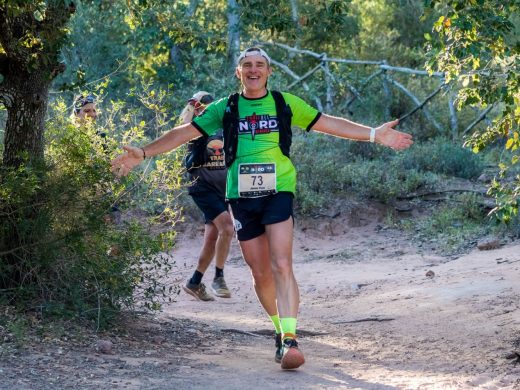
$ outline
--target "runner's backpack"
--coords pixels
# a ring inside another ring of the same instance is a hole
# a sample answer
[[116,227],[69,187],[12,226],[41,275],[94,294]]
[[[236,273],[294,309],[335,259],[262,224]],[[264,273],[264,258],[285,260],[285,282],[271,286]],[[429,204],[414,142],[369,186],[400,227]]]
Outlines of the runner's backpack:
[[206,161],[206,153],[207,137],[203,136],[189,142],[187,145],[187,154],[184,159],[185,168],[189,171],[195,168],[202,166]]
[[[226,167],[230,168],[236,157],[236,153],[238,145],[238,133],[239,119],[238,106],[239,92],[229,96],[223,119],[224,150]],[[290,106],[286,104],[285,100],[281,92],[277,91],[271,91],[275,104],[279,128],[279,146],[282,152],[285,156],[289,157],[292,140],[291,120],[293,115]]]

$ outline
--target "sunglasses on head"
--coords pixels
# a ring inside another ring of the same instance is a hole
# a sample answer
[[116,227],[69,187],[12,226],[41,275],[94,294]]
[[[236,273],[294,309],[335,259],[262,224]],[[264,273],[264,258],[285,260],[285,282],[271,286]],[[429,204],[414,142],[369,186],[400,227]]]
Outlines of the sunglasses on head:
[[93,95],[89,95],[85,96],[81,95],[83,96],[78,97],[75,104],[75,111],[78,112],[79,112],[82,107],[88,104],[94,104],[95,102],[95,98]]
[[213,97],[210,95],[204,95],[203,97],[198,100],[193,98],[189,99],[188,102],[190,104],[196,108],[197,109],[201,107],[203,105],[207,105],[214,101]]

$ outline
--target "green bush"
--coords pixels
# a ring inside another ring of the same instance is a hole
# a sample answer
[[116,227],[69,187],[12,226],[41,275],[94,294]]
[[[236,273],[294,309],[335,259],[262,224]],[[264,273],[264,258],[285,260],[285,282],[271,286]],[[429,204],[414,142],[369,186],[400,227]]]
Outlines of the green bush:
[[292,158],[298,171],[298,183],[297,187],[298,211],[304,214],[312,213],[321,208],[329,206],[331,201],[345,192],[364,198],[368,198],[387,203],[398,197],[419,190],[433,187],[438,180],[436,176],[429,172],[423,172],[413,167],[406,167],[403,163],[403,156],[410,151],[399,154],[380,146],[357,142],[351,142],[316,134],[304,135],[296,133],[294,138],[292,150]]
[[164,206],[162,215],[151,217],[175,222],[179,212],[174,205],[177,166],[176,158],[156,163],[161,166],[152,176],[136,172],[120,182],[116,181],[110,171],[109,161],[120,142],[109,135],[103,139],[92,126],[75,127],[62,112],[48,123],[45,163],[41,166],[25,165],[15,170],[3,170],[0,185],[0,211],[2,223],[0,233],[0,287],[7,293],[2,295],[3,303],[16,305],[21,309],[37,305],[46,313],[75,316],[95,320],[99,326],[103,325],[123,308],[131,308],[138,304],[150,309],[159,309],[161,300],[170,300],[179,288],[163,283],[172,265],[164,253],[174,245],[175,232],[171,229],[156,230],[151,219],[142,215],[138,218],[125,217],[119,224],[112,208],[116,205],[125,212],[146,198],[156,198],[156,189],[160,181]]
[[482,156],[474,154],[471,150],[467,149],[444,138],[437,138],[421,144],[415,144],[408,152],[402,154],[403,163],[403,167],[407,169],[416,169],[420,171],[426,171],[458,177],[468,179],[475,179],[481,174],[484,168],[485,164]]

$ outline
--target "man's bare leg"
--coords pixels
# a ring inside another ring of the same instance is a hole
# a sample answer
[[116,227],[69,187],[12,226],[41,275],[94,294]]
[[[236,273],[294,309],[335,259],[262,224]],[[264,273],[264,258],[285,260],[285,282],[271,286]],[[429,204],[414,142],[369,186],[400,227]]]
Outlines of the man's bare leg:
[[283,335],[283,349],[281,361],[281,369],[294,369],[300,367],[305,361],[304,355],[298,347],[298,343],[296,340],[296,327],[299,304],[299,289],[293,272],[292,261],[293,225],[292,217],[285,221],[273,224],[266,225],[266,234],[268,239],[269,245],[272,269],[276,287],[277,297],[277,303]]
[[218,232],[218,237],[214,246],[215,250],[215,260],[216,266],[223,269],[228,256],[232,239],[234,234],[234,230],[233,225],[230,214],[226,211],[220,214],[212,221]]
[[234,231],[233,225],[230,214],[226,211],[224,211],[213,220],[213,224],[216,228],[218,232],[218,237],[215,244],[215,256],[216,268],[215,277],[211,285],[214,293],[216,296],[224,298],[230,298],[231,294],[224,279],[224,272],[223,272],[225,263],[229,254],[230,246]]
[[205,228],[203,244],[199,254],[198,262],[196,270],[203,274],[205,273],[211,262],[215,254],[216,243],[218,239],[218,231],[216,227],[213,223],[205,224]]
[[269,245],[271,263],[276,289],[276,295],[278,311],[281,318],[290,317],[296,318],[298,313],[299,303],[299,292],[297,283],[293,273],[292,262],[293,234],[293,221],[291,217],[288,220],[278,223],[266,226],[266,233]]
[[253,279],[254,286],[256,294],[262,306],[269,316],[278,314],[276,302],[276,289],[272,271],[267,237],[265,233],[260,236],[246,241],[240,241],[240,246],[244,259],[250,268]]
[[218,231],[216,227],[213,223],[205,224],[205,229],[203,243],[202,247],[200,251],[196,270],[185,286],[183,286],[184,291],[196,298],[196,299],[204,301],[212,301],[215,299],[211,294],[206,291],[206,286],[201,281],[203,276],[210,264],[215,254],[215,248],[218,236]]

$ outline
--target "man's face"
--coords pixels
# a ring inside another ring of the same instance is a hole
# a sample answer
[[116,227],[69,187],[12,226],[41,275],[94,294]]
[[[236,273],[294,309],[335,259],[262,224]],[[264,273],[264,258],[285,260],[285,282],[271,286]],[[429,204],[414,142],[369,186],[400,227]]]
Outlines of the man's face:
[[272,70],[264,56],[258,55],[251,56],[245,57],[236,68],[236,75],[240,80],[243,86],[245,93],[264,92],[268,78],[271,74]]
[[95,121],[97,117],[97,112],[95,103],[88,103],[83,106],[80,109],[77,115],[77,117],[81,120],[90,120]]

